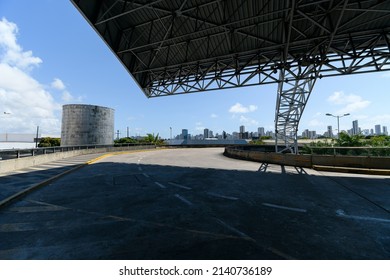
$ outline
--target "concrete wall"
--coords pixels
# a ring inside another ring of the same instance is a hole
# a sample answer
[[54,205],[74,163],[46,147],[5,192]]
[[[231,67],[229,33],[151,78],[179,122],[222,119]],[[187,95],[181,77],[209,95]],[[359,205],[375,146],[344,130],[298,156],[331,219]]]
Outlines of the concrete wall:
[[362,156],[320,155],[306,155],[284,154],[272,152],[268,153],[257,151],[250,151],[242,150],[232,147],[226,147],[225,150],[224,155],[234,158],[259,162],[266,163],[286,165],[311,168],[316,165],[327,166],[362,168],[375,169],[390,169],[390,157],[366,157]]
[[61,146],[67,146],[86,145],[95,144],[108,145],[113,143],[114,133],[114,110],[110,108],[91,105],[75,104],[63,105],[61,136]]
[[120,147],[111,147],[91,149],[76,150],[64,152],[60,152],[54,153],[35,156],[32,156],[21,158],[5,160],[0,160],[0,174],[2,173],[11,172],[16,170],[25,168],[49,162],[67,158],[80,155],[99,153],[112,152],[124,151],[131,150],[136,150],[155,149],[155,146],[146,145],[148,146],[134,146],[126,147],[128,146]]
[[312,165],[334,166],[345,167],[361,168],[378,169],[390,169],[390,157],[383,157],[349,156],[343,156],[337,155],[333,156],[329,155],[312,155]]

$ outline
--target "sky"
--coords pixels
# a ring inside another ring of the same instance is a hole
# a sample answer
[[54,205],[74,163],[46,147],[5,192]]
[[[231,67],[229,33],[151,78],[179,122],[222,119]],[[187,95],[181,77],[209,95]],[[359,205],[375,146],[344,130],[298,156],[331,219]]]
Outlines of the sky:
[[[274,123],[277,85],[265,85],[148,99],[139,88],[115,56],[79,13],[69,0],[39,0],[35,1],[15,0],[0,0],[0,133],[35,133],[38,125],[43,136],[60,136],[61,126],[62,104],[89,104],[108,107],[115,109],[115,131],[119,130],[121,138],[125,136],[128,126],[131,136],[153,133],[165,138],[170,138],[170,126],[174,135],[180,134],[182,129],[188,129],[191,135],[202,134],[205,127],[216,133],[239,131],[239,126],[243,124],[248,132],[257,131],[257,127],[263,127],[267,130],[274,130]],[[337,120],[324,114],[329,113],[337,115],[348,113],[351,115],[340,119],[340,130],[351,129],[353,120],[358,120],[361,129],[370,129],[379,124],[390,128],[390,71],[326,78],[317,81],[300,122],[299,135],[307,128],[323,135],[329,125],[337,129]]]

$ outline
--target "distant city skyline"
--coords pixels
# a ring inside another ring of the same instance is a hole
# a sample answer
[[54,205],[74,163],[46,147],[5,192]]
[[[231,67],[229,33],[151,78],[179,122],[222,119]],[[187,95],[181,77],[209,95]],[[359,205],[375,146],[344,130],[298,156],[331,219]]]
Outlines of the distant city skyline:
[[[258,127],[256,131],[246,131],[245,125],[240,125],[237,131],[228,132],[222,131],[221,133],[217,132],[215,135],[206,127],[203,134],[194,134],[190,133],[188,129],[182,129],[182,134],[179,134],[173,137],[173,139],[185,139],[189,138],[194,137],[194,139],[219,138],[224,139],[224,133],[227,134],[227,139],[245,139],[253,137],[270,136],[274,137],[274,131],[271,130],[265,131],[264,127]],[[358,120],[354,120],[352,123],[352,129],[342,130],[340,129],[341,132],[345,132],[351,135],[361,135],[365,136],[374,135],[388,135],[387,126],[382,126],[381,124],[375,125],[375,128],[369,129],[361,129],[358,125]],[[337,133],[337,128],[334,134],[333,128],[330,124],[323,133],[314,130],[304,129],[301,134],[298,135],[298,137],[312,138],[316,138],[322,136],[327,138],[331,138],[336,137]],[[247,135],[247,138],[243,138],[243,135]]]

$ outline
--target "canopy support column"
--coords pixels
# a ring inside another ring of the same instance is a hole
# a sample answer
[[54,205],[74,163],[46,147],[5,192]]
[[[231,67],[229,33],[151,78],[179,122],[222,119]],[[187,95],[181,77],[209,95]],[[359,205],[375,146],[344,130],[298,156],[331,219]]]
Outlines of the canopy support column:
[[297,133],[300,120],[319,73],[319,67],[313,64],[305,66],[299,65],[295,67],[284,66],[280,71],[277,96],[275,119],[275,151],[281,153],[288,152],[296,154],[298,153]]

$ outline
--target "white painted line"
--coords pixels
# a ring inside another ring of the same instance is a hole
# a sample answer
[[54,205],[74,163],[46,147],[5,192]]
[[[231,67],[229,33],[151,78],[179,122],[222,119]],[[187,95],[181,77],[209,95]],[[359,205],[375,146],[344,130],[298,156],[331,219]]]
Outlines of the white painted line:
[[385,222],[390,223],[390,219],[386,219],[370,217],[362,216],[349,215],[344,212],[344,211],[340,209],[336,211],[336,216],[353,219],[360,220],[368,221],[381,222]]
[[188,190],[191,190],[192,188],[181,185],[176,183],[171,182],[167,183],[173,186]]
[[207,192],[208,195],[220,198],[222,198],[230,200],[237,200],[240,198],[235,197],[227,196],[215,193],[209,192]]
[[58,206],[26,206],[22,207],[14,207],[8,210],[11,212],[24,213],[42,212],[59,211],[61,211],[67,210],[69,209],[64,207]]
[[308,211],[305,209],[289,207],[278,205],[266,203],[262,203],[262,205],[275,208],[287,210],[298,212],[305,213]]
[[143,173],[143,176],[147,178],[151,177],[148,175],[149,174]]
[[10,224],[0,224],[0,232],[2,233],[17,232],[30,231],[34,231],[39,230],[39,228],[38,226],[31,223],[12,223]]
[[156,182],[154,183],[160,187],[160,188],[165,189],[167,189],[165,188],[167,187],[162,184],[158,182]]
[[231,231],[244,238],[253,240],[254,239],[248,236],[248,235],[233,227],[227,224],[223,221],[219,219],[216,219],[218,222],[219,223],[226,228]]
[[187,199],[183,197],[178,194],[175,194],[176,199],[177,198],[188,205],[191,206],[194,204],[188,200]]

